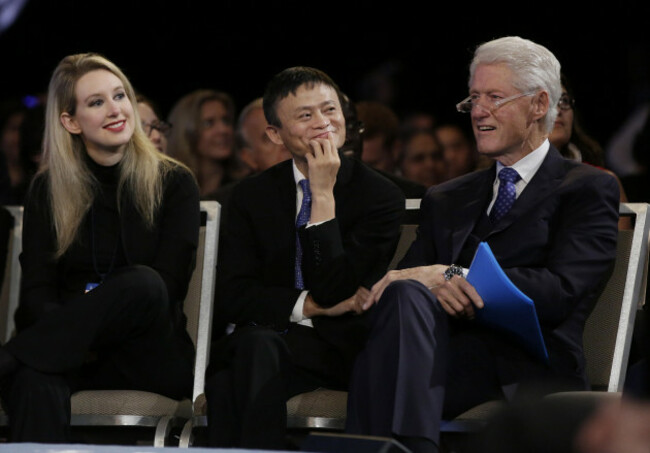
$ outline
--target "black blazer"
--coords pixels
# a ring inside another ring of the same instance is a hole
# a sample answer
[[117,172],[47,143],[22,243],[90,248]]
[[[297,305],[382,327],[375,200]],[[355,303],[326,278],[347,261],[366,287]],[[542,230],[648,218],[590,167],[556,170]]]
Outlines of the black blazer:
[[[226,321],[242,325],[253,323],[282,331],[288,327],[292,310],[301,292],[294,287],[296,192],[291,159],[273,167],[260,174],[247,178],[234,187],[227,205],[219,254],[215,327],[218,333]],[[404,197],[398,187],[356,159],[342,157],[334,192],[336,207],[336,219],[300,231],[303,254],[303,274],[306,287],[320,306],[331,306],[351,296],[362,285],[368,287],[384,275],[395,248],[404,211]],[[348,315],[335,318],[318,317],[313,319],[314,327],[325,340],[350,352],[349,335],[359,340],[358,335],[365,316]]]
[[[616,253],[619,190],[616,179],[595,167],[564,159],[552,146],[540,168],[506,215],[484,237],[509,278],[534,301],[550,357],[551,368],[561,375],[577,378],[586,383],[582,338],[584,323],[610,274]],[[400,264],[402,268],[436,263],[449,264],[456,263],[475,226],[487,208],[492,195],[492,185],[495,178],[496,164],[491,168],[466,175],[430,189],[421,204],[421,221],[416,241]]]

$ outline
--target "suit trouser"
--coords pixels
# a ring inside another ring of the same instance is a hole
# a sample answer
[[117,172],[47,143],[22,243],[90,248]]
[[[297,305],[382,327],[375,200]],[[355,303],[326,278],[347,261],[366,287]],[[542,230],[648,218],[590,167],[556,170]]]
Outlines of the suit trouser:
[[[412,280],[393,282],[386,289],[375,309],[368,343],[357,358],[351,379],[346,430],[351,433],[382,436],[423,437],[438,443],[441,419],[455,416],[472,407],[488,400],[510,398],[513,394],[504,393],[505,388],[516,387],[516,376],[520,375],[519,366],[532,376],[548,374],[544,366],[538,365],[516,346],[490,332],[451,320],[433,295],[424,285]],[[500,360],[501,352],[514,361],[513,382],[507,382],[499,368],[509,360]]]
[[[22,331],[3,347],[20,362],[18,370],[2,388],[3,403],[9,415],[12,441],[64,442],[69,440],[70,396],[72,392],[84,389],[126,389],[152,391],[177,399],[190,395],[192,382],[192,358],[191,345],[182,340],[173,326],[165,284],[157,272],[145,266],[136,265],[118,269],[101,285],[90,292],[66,302],[62,307],[46,314],[36,323]],[[89,360],[90,353],[96,353],[95,360]]]
[[294,395],[324,386],[337,387],[341,385],[342,378],[341,361],[337,352],[318,337],[313,328],[292,325],[287,332],[281,334],[264,327],[253,326],[238,328],[216,346],[206,378],[205,391],[208,407],[208,444],[213,447],[234,447],[268,449],[286,449],[286,401]]

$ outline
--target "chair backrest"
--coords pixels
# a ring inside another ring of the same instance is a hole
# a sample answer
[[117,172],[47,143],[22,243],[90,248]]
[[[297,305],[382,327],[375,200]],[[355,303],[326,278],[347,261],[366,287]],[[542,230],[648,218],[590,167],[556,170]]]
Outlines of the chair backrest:
[[621,203],[620,208],[620,216],[631,216],[633,221],[633,230],[619,230],[616,261],[614,270],[592,313],[587,320],[583,336],[588,378],[594,390],[606,390],[612,392],[620,392],[623,388],[637,309],[644,304],[647,278],[648,254],[648,237],[650,229],[650,205],[643,203]]
[[13,218],[13,227],[11,228],[8,240],[6,261],[0,294],[0,342],[5,343],[13,336],[15,330],[14,313],[18,305],[19,300],[21,273],[19,258],[22,248],[22,230],[23,206],[4,206]]
[[418,225],[410,222],[419,216],[420,199],[406,199],[407,223],[400,225],[400,235],[396,249],[388,268],[388,270],[393,270],[404,256],[415,239]]
[[195,345],[196,353],[194,371],[193,402],[204,390],[204,376],[209,355],[209,348],[211,339],[212,319],[215,285],[221,207],[217,201],[201,201],[201,225],[197,252],[196,267],[191,278],[187,295],[184,302],[184,312],[187,318],[187,330]]

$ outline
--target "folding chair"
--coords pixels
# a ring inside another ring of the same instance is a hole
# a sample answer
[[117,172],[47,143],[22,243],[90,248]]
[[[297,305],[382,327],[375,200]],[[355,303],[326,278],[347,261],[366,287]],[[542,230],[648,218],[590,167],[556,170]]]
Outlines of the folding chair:
[[[619,230],[615,267],[607,284],[586,322],[583,337],[583,344],[587,367],[587,375],[593,390],[588,392],[558,392],[546,397],[550,398],[581,399],[587,398],[596,399],[619,397],[623,389],[630,351],[635,318],[638,310],[644,303],[647,278],[648,256],[648,242],[650,227],[650,205],[645,203],[621,203],[619,211],[621,216],[630,216],[633,222],[633,230]],[[491,416],[504,407],[505,403],[501,401],[490,401],[471,409],[452,420],[444,421],[441,429],[442,433],[476,432],[484,428]]]
[[[21,269],[19,261],[19,256],[22,249],[22,222],[23,210],[22,206],[4,206],[13,218],[13,227],[10,229],[7,246],[7,253],[0,295],[0,340],[3,344],[9,340],[14,333],[15,327],[13,314],[18,305],[20,287]],[[8,426],[8,419],[7,415],[0,406],[0,426],[4,427]]]
[[[638,308],[644,304],[648,261],[648,239],[650,228],[650,205],[643,203],[625,203],[620,205],[620,215],[633,217],[633,230],[619,230],[617,253],[614,271],[586,324],[584,335],[584,348],[587,364],[587,373],[594,392],[559,392],[546,398],[616,397],[622,391],[629,354],[635,317]],[[345,426],[347,392],[320,389],[293,397],[288,403],[289,412],[288,425],[293,428],[333,431],[342,431]],[[441,427],[442,438],[460,433],[476,433],[486,426],[491,416],[504,407],[504,401],[490,401],[471,409],[452,420],[443,421]],[[402,230],[402,236],[396,255],[404,252],[415,234],[411,226]],[[397,255],[392,266],[400,259]]]
[[[347,392],[332,390],[323,388],[297,395],[290,399],[287,403],[287,429],[300,429],[311,428],[336,431],[343,431],[345,424],[347,397]],[[190,447],[194,442],[195,429],[207,427],[207,410],[205,396],[201,395],[195,400],[194,409],[194,416],[186,424],[181,434],[179,447]],[[401,226],[401,232],[396,251],[388,269],[393,269],[406,252],[415,237],[416,225],[406,225]],[[420,206],[420,199],[406,199],[406,210],[412,214],[416,214]]]
[[153,446],[165,446],[172,429],[180,426],[192,416],[192,403],[203,390],[205,371],[209,354],[216,269],[216,259],[218,251],[218,236],[220,217],[220,204],[215,201],[200,201],[202,217],[196,266],[191,279],[187,296],[184,302],[184,311],[187,318],[187,330],[195,345],[196,351],[194,370],[193,398],[179,401],[158,394],[140,391],[120,390],[103,390],[81,391],[74,394],[71,399],[72,407],[71,427],[75,428],[86,427],[121,427],[144,428],[146,432],[154,428]]

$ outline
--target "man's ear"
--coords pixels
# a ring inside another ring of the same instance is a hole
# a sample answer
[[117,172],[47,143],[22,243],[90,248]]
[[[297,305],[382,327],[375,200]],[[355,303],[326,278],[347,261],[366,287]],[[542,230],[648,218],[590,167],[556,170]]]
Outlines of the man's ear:
[[239,150],[239,157],[244,164],[251,168],[253,171],[257,171],[258,167],[257,163],[254,158],[252,150],[247,145]]
[[66,112],[63,112],[60,116],[61,123],[66,130],[72,134],[76,135],[81,134],[81,129],[76,121],[73,116]]
[[533,119],[537,120],[544,117],[549,110],[550,106],[550,101],[548,93],[545,91],[541,91],[538,96],[536,96],[534,101],[533,108]]
[[267,125],[266,129],[266,133],[269,138],[274,144],[279,145],[284,145],[284,143],[280,135],[276,126],[268,125]]

